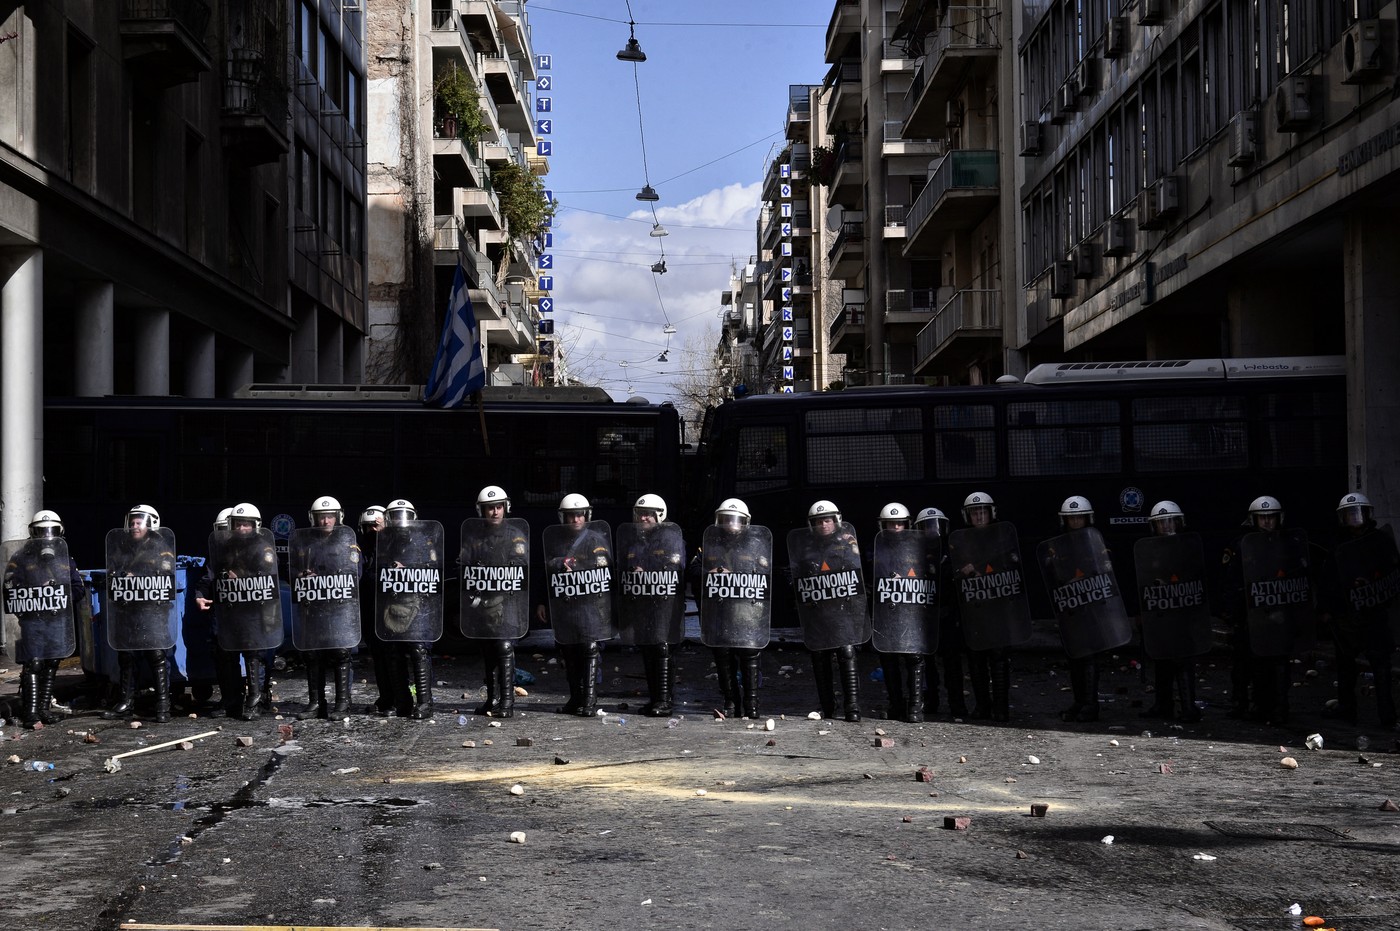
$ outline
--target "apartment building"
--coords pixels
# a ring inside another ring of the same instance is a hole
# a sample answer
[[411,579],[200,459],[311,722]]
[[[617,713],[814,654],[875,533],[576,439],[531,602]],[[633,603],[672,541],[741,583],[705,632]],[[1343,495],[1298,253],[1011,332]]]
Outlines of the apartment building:
[[538,266],[541,243],[533,233],[510,228],[509,192],[522,172],[537,177],[548,173],[548,159],[539,153],[533,84],[539,74],[524,3],[517,0],[369,0],[370,239],[368,380],[379,382],[421,383],[428,375],[457,266],[462,266],[481,333],[489,384],[516,384],[542,378],[553,357],[540,355],[538,301],[547,295],[540,289]]

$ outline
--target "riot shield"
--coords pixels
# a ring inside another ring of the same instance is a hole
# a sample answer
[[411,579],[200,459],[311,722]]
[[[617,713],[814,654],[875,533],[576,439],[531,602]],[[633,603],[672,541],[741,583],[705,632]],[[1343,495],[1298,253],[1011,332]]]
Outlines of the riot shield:
[[1212,620],[1206,593],[1206,579],[1203,550],[1199,534],[1189,532],[1166,536],[1153,536],[1138,540],[1134,547],[1136,574],[1139,590],[1144,650],[1154,660],[1177,660],[1203,655],[1211,650]]
[[806,527],[794,529],[788,535],[789,559],[804,642],[808,649],[817,651],[864,643],[871,638],[871,627],[859,551],[854,529],[849,523],[841,522],[832,534],[822,538]]
[[294,646],[300,650],[352,649],[360,640],[359,593],[363,562],[355,533],[349,526],[333,526],[328,533],[319,528],[298,528],[289,537],[289,563],[292,582],[292,637]]
[[375,626],[377,636],[383,641],[406,642],[434,642],[441,638],[443,631],[443,595],[444,529],[437,520],[414,520],[401,525],[392,525],[379,532],[376,539]]
[[981,528],[963,528],[948,534],[949,557],[957,587],[957,599],[964,636],[968,649],[976,651],[1016,646],[1030,639],[1031,633],[1030,611],[1022,572],[1019,545],[1015,527],[1007,522],[996,522]]
[[937,650],[939,641],[938,606],[939,599],[938,578],[941,551],[940,538],[917,530],[894,531],[882,530],[875,537],[872,558],[872,642],[878,652],[885,653],[912,654],[931,654]]
[[13,657],[19,663],[37,660],[61,659],[70,656],[75,650],[73,570],[65,540],[61,537],[45,539],[30,539],[4,542],[3,547],[4,564],[3,595],[4,613],[14,616],[18,622],[18,636],[14,644]]
[[610,526],[604,521],[591,521],[578,531],[561,524],[547,526],[542,533],[547,572],[547,595],[555,641],[562,645],[612,639],[618,635],[613,612],[613,561]]
[[734,532],[717,526],[706,527],[702,535],[701,576],[698,595],[702,643],[711,648],[764,649],[770,640],[772,600],[772,534],[767,527],[749,525]]
[[1036,550],[1053,609],[1057,616],[1063,646],[1071,659],[1077,659],[1124,645],[1132,639],[1132,629],[1106,546],[1099,531],[1091,526],[1070,531],[1042,542]]
[[1400,592],[1400,555],[1390,528],[1384,527],[1338,544],[1335,549],[1334,562],[1343,595],[1350,610],[1358,614],[1391,606]]
[[618,526],[616,536],[619,582],[616,604],[619,642],[629,645],[677,644],[684,640],[684,588],[681,575],[684,567],[685,546],[679,525],[668,522],[657,524],[623,523]]
[[209,547],[213,569],[215,603],[218,614],[218,640],[221,648],[230,652],[255,652],[280,647],[283,641],[283,626],[281,614],[281,596],[275,538],[269,529],[263,528],[255,532],[216,530],[209,537]]
[[168,650],[176,644],[176,546],[173,532],[166,528],[150,531],[117,528],[109,531],[106,537],[106,627],[108,642],[112,649],[119,651]]
[[483,518],[469,518],[461,526],[459,627],[463,635],[471,639],[511,640],[526,636],[529,628],[529,525],[524,519],[508,518],[495,525]]
[[1260,657],[1289,656],[1311,644],[1314,637],[1315,614],[1309,571],[1309,546],[1306,531],[1301,529],[1287,529],[1275,532],[1251,532],[1241,539],[1241,551],[1251,652]]

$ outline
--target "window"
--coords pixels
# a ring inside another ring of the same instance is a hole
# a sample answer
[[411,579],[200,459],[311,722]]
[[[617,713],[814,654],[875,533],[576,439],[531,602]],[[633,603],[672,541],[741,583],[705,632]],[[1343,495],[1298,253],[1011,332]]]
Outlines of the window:
[[1135,400],[1132,405],[1133,437],[1132,446],[1138,472],[1205,471],[1246,468],[1248,464],[1247,429],[1243,397],[1144,398]]
[[1093,473],[1116,473],[1122,471],[1119,402],[1109,400],[1099,401],[1053,400],[1010,404],[1007,408],[1008,471],[1011,476],[1074,475]]
[[997,475],[996,460],[995,413],[992,405],[965,404],[954,406],[949,405],[936,407],[933,412],[935,435],[935,476],[940,479],[972,479],[991,478]]
[[808,483],[818,485],[920,480],[924,475],[923,458],[922,413],[917,407],[898,408],[864,408],[807,412],[806,419]]
[[781,425],[760,425],[741,428],[738,439],[736,460],[735,492],[739,495],[759,490],[786,487],[790,480],[786,429]]

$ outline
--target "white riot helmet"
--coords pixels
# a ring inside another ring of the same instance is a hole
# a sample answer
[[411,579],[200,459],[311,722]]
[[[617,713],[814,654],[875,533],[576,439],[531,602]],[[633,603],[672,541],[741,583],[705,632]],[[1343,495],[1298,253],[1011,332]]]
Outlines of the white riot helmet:
[[973,492],[965,498],[961,511],[964,522],[971,523],[969,516],[971,509],[978,507],[989,507],[992,520],[996,519],[996,508],[994,500],[989,494],[982,492]]
[[261,530],[261,517],[260,510],[254,505],[246,502],[235,505],[228,516],[231,528],[235,521],[241,520],[252,521],[255,531]]
[[1275,497],[1265,495],[1258,497],[1252,501],[1249,507],[1249,513],[1251,517],[1251,523],[1257,524],[1257,517],[1268,515],[1277,515],[1280,527],[1282,525],[1284,513],[1280,502]]
[[748,506],[739,498],[730,498],[723,501],[715,511],[715,526],[736,528],[747,526],[751,520],[751,516]]
[[1368,497],[1360,492],[1353,492],[1343,496],[1339,502],[1336,511],[1340,523],[1344,526],[1361,527],[1367,524],[1371,519],[1373,511],[1373,506]]
[[133,528],[135,521],[139,517],[147,531],[157,531],[160,526],[160,518],[158,513],[153,507],[143,504],[137,504],[128,510],[124,524],[129,529]]
[[416,510],[412,503],[405,499],[395,499],[388,504],[385,510],[386,522],[393,526],[405,526],[411,521],[417,520]]
[[1062,526],[1065,518],[1078,515],[1087,517],[1090,524],[1094,523],[1094,509],[1088,499],[1082,496],[1075,495],[1067,498],[1062,502],[1058,513],[1061,518]]
[[935,507],[928,507],[920,511],[915,521],[915,527],[920,527],[929,522],[934,523],[940,535],[946,535],[949,524],[947,516],[939,509]]
[[1179,531],[1185,528],[1185,520],[1184,513],[1176,502],[1169,500],[1163,500],[1153,505],[1149,512],[1148,522],[1155,527],[1159,525],[1166,525],[1169,521],[1174,522],[1174,531]]
[[816,502],[810,507],[807,516],[809,525],[813,524],[817,519],[831,517],[839,524],[841,520],[841,513],[835,504],[831,501],[823,499]]
[[322,496],[315,500],[308,512],[308,517],[312,524],[316,523],[318,513],[335,513],[337,525],[342,524],[344,520],[344,513],[339,501],[332,496]]
[[902,522],[909,526],[911,516],[907,507],[897,502],[892,502],[887,504],[880,510],[878,519],[881,529],[888,529],[888,522]]
[[64,527],[60,516],[54,511],[45,509],[39,511],[34,514],[28,526],[30,539],[49,539],[64,536]]
[[666,521],[668,510],[666,503],[659,495],[648,493],[638,498],[633,506],[634,518],[637,511],[649,510],[655,513],[658,524]]
[[502,487],[493,485],[483,487],[476,498],[476,505],[478,516],[484,516],[484,506],[494,504],[504,504],[505,513],[510,514],[511,504],[509,496]]
[[385,518],[385,507],[377,505],[370,505],[364,510],[360,516],[359,521],[360,528],[362,533],[367,533],[374,528],[375,525]]
[[558,507],[558,515],[560,523],[564,522],[568,513],[573,512],[584,512],[586,521],[591,521],[592,515],[592,509],[587,497],[577,493],[571,493],[564,496]]
[[233,508],[231,507],[225,507],[219,511],[213,524],[213,529],[217,531],[229,529],[229,521]]

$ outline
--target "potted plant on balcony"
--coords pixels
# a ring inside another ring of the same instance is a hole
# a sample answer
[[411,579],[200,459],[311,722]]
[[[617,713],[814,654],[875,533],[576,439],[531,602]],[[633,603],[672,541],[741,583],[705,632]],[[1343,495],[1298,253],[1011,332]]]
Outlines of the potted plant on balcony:
[[838,162],[836,151],[830,147],[819,145],[812,148],[811,153],[811,176],[819,185],[829,186],[834,179]]
[[547,229],[547,223],[555,214],[557,203],[546,199],[543,182],[537,175],[516,163],[512,162],[492,168],[490,183],[498,197],[502,213],[508,223],[513,234],[527,240],[536,238]]
[[480,102],[480,91],[470,74],[453,64],[440,70],[433,84],[435,108],[440,114],[440,134],[445,137],[455,137],[468,144],[473,144],[486,132],[487,124]]

